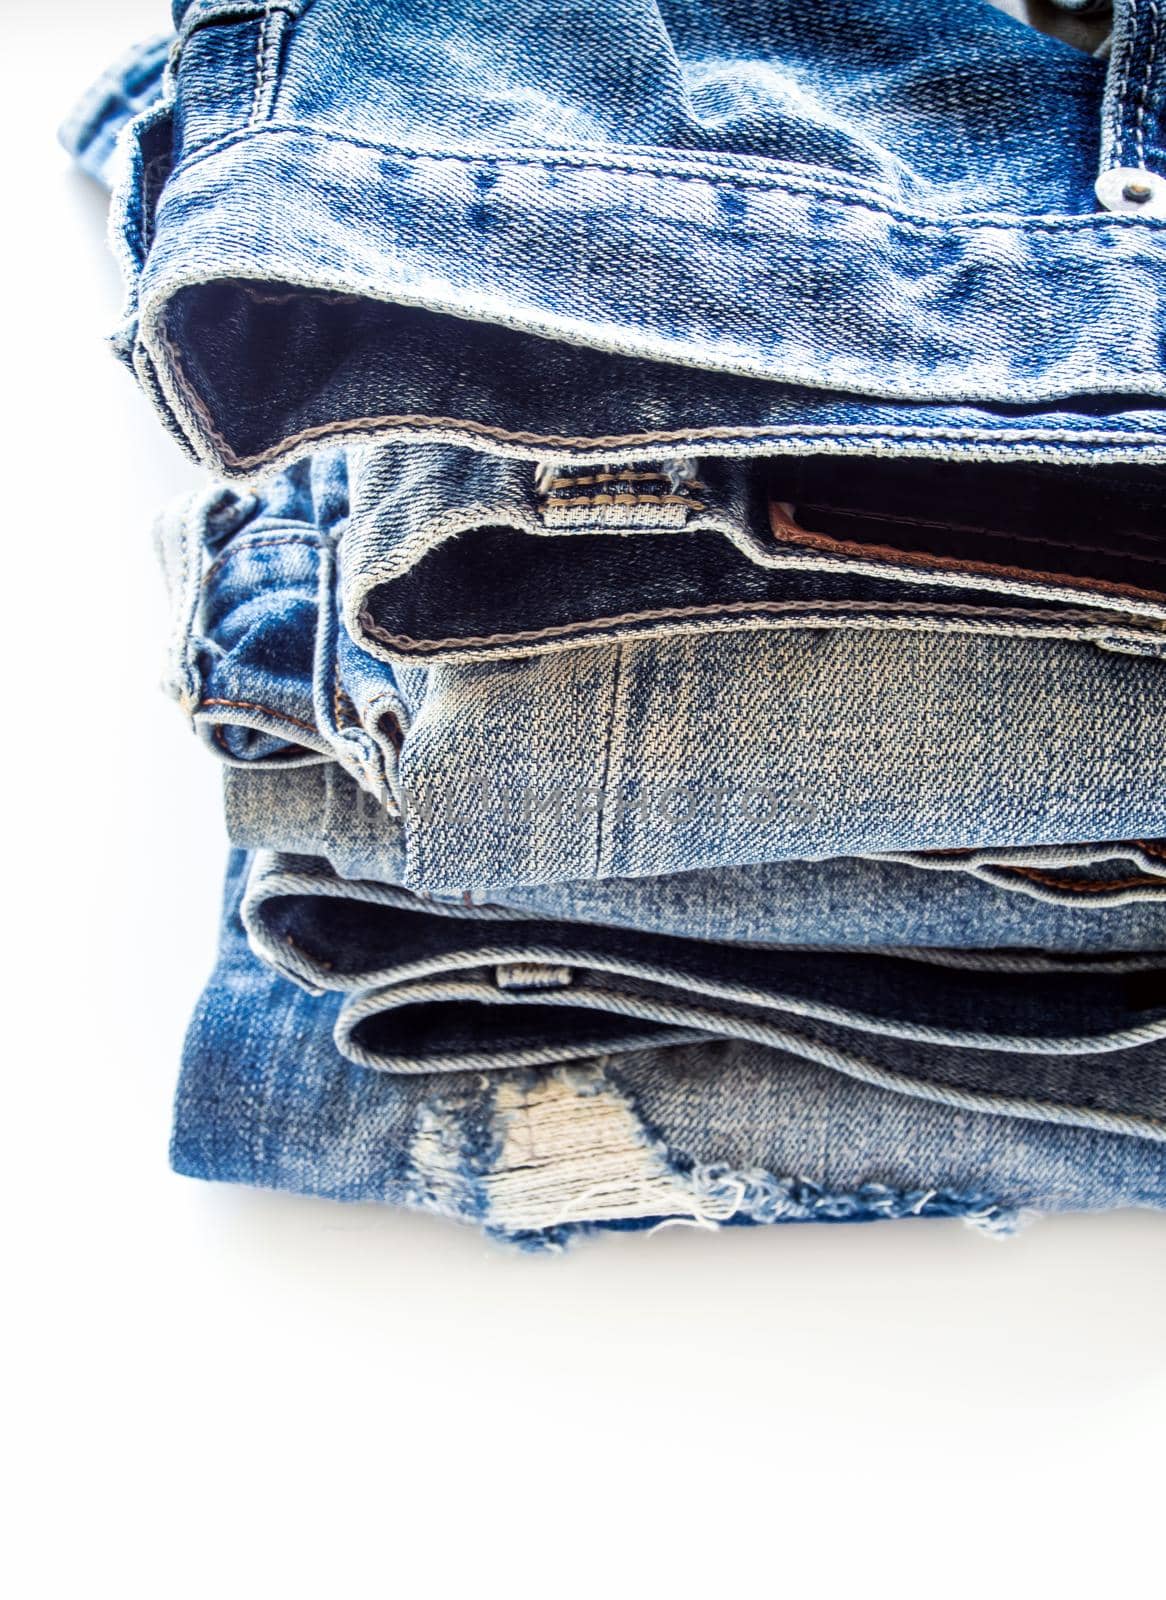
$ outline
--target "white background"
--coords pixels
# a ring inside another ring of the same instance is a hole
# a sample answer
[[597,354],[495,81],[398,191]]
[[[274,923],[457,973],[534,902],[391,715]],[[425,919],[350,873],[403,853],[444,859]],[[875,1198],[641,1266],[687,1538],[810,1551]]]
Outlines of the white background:
[[1160,1593],[1166,1418],[1166,1215],[1050,1218],[1002,1245],[947,1221],[615,1237],[551,1261],[517,1256],[443,1220],[193,1183],[166,1168],[169,1109],[185,1022],[212,960],[224,848],[216,768],[157,690],[164,612],[149,539],[153,513],[195,477],[102,342],[118,315],[119,283],[103,242],[105,199],[56,149],[53,131],[77,92],[132,40],[167,27],[165,1],[0,0],[4,133],[3,453],[4,851],[3,1173],[6,1520],[0,1551],[10,1596],[344,1596],[350,1593],[918,1595],[1106,1595]]

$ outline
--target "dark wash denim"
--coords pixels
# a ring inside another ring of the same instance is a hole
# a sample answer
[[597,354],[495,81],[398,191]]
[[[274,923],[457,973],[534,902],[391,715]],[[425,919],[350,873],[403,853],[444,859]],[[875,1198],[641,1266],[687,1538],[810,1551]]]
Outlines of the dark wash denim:
[[676,453],[908,456],[1146,462],[1166,460],[1160,337],[1166,294],[1162,7],[1144,0],[1117,0],[1109,60],[1094,59],[976,0],[776,0],[762,8],[718,0],[469,0],[453,8],[411,0],[195,0],[177,7],[170,96],[135,121],[118,190],[116,232],[131,294],[119,342],[173,433],[222,474],[247,477],[327,442],[376,436],[453,442],[535,459],[628,463]]
[[340,609],[352,640],[385,661],[455,661],[528,655],[604,641],[764,627],[849,626],[968,631],[1086,639],[1161,658],[1166,652],[1166,545],[1159,536],[1165,469],[852,459],[843,472],[828,457],[747,462],[701,457],[608,468],[529,464],[443,444],[420,449],[399,444],[352,450],[346,463],[350,507],[338,553]]
[[172,1157],[176,1170],[198,1177],[263,1185],[349,1200],[378,1200],[463,1217],[528,1247],[553,1246],[584,1230],[684,1221],[705,1225],[957,1215],[988,1231],[1008,1231],[1023,1213],[1166,1205],[1166,1162],[1159,1139],[1109,1130],[1102,1115],[1079,1112],[1094,1097],[1163,1116],[1164,1074],[1143,1048],[1068,1062],[1026,1057],[1019,1079],[1031,1096],[1057,1079],[1080,1103],[1070,1122],[1032,1114],[1034,1107],[971,1111],[958,1098],[926,1098],[927,1047],[914,1058],[920,1078],[862,1082],[827,1060],[739,1041],[693,1043],[596,1056],[567,1067],[429,1076],[370,1071],[341,1057],[332,1041],[341,995],[312,996],[280,977],[251,952],[238,915],[247,858],[236,852],[229,876],[219,963],[191,1024],[177,1102]]

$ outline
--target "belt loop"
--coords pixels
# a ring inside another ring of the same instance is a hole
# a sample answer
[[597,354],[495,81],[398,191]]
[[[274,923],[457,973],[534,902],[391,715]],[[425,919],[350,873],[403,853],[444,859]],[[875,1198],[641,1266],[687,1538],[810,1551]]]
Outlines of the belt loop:
[[1098,200],[1106,210],[1149,217],[1166,217],[1166,179],[1162,171],[1166,161],[1160,138],[1159,124],[1166,90],[1166,41],[1162,38],[1166,21],[1166,0],[1115,0],[1113,38],[1102,110],[1101,167],[1095,188]]

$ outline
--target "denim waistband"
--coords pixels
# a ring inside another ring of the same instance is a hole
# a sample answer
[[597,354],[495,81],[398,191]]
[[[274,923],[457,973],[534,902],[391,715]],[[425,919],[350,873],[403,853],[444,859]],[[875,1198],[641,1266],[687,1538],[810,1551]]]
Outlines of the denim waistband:
[[208,4],[184,10],[169,97],[131,125],[116,224],[131,297],[119,343],[174,432],[224,475],[249,476],[330,440],[381,437],[444,439],[490,450],[589,462],[651,459],[667,448],[736,454],[820,451],[1118,461],[1166,460],[1160,334],[1166,297],[1161,114],[1166,75],[1160,7],[1117,0],[1113,51],[1106,65],[972,1],[852,0],[822,8],[784,0],[762,12],[713,0],[606,0],[586,21],[547,0],[477,0],[454,13],[396,0]]
[[862,626],[1081,638],[1158,656],[1166,653],[1166,546],[1159,533],[1165,476],[1160,469],[1084,469],[887,461],[878,459],[729,462],[694,457],[600,470],[547,461],[538,466],[433,444],[423,449],[391,446],[352,452],[349,462],[351,509],[339,550],[340,609],[353,640],[385,660],[462,660],[530,654],[610,639],[755,627]]
[[176,503],[160,522],[160,543],[179,611],[189,624],[201,580],[211,616],[238,605],[245,584],[295,600],[301,616],[280,610],[281,626],[306,636],[313,603],[332,608],[333,589],[321,590],[320,548],[335,548],[335,596],[359,671],[363,653],[397,666],[533,655],[610,641],[749,629],[856,628],[1070,638],[1158,658],[1166,654],[1166,549],[1157,532],[1164,479],[1157,469],[1072,471],[854,462],[823,475],[820,462],[743,464],[705,460],[607,472],[539,469],[444,446],[324,454],[272,480],[259,494],[214,489]]
[[[421,1207],[470,1220],[522,1244],[554,1244],[591,1227],[646,1225],[673,1217],[714,1224],[958,1215],[988,1229],[1008,1228],[1020,1212],[1166,1205],[1166,1164],[1161,1143],[1129,1134],[966,1108],[857,1079],[828,1065],[746,1042],[703,1043],[606,1055],[560,1069],[405,1076],[361,1069],[339,1055],[332,1038],[341,995],[312,996],[276,975],[249,950],[238,914],[244,858],[236,853],[229,879],[219,963],[192,1021],[176,1105],[172,1158],[177,1170],[194,1176]],[[1079,1093],[1092,1081],[1118,1100],[1143,1102],[1148,1089],[1144,1049],[1077,1061]]]

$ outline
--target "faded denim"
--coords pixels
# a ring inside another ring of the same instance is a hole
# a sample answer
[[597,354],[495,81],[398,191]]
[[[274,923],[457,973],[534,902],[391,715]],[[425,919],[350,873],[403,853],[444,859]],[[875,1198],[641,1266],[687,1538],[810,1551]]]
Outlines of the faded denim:
[[193,0],[174,9],[179,29],[167,99],[134,122],[116,202],[116,234],[131,293],[119,344],[174,434],[219,473],[244,478],[325,443],[373,437],[452,442],[519,456],[589,462],[650,460],[662,451],[740,455],[827,453],[1129,462],[1166,460],[1160,332],[1166,310],[1162,7],[1118,0],[1109,60],[1092,58],[975,0],[843,0],[827,7],[780,0],[760,10],[728,0],[468,0],[454,9],[404,0]]
[[1166,675],[1156,654],[1131,654],[1130,641],[1098,635],[1095,642],[1030,634],[1012,618],[1004,632],[869,626],[860,610],[845,627],[834,617],[779,630],[755,628],[613,642],[515,659],[418,665],[380,660],[355,643],[340,617],[348,466],[333,454],[279,476],[260,496],[216,490],[182,503],[163,519],[159,536],[174,612],[166,682],[211,749],[229,763],[274,767],[335,761],[400,822],[404,886],[438,894],[822,857],[1157,840],[1166,836]]
[[1147,1048],[1068,1063],[1026,1057],[1019,1078],[1029,1091],[1046,1087],[1051,1073],[1080,1098],[1075,1121],[963,1109],[958,1101],[927,1097],[927,1048],[915,1060],[922,1074],[891,1087],[858,1080],[836,1066],[749,1043],[700,1043],[595,1057],[570,1067],[489,1074],[403,1075],[371,1071],[342,1059],[331,1040],[341,996],[313,997],[279,977],[249,950],[238,913],[245,858],[236,853],[230,875],[219,964],[192,1021],[177,1102],[172,1157],[176,1170],[193,1176],[283,1188],[345,1200],[376,1200],[459,1216],[527,1246],[558,1245],[580,1231],[682,1220],[704,1225],[956,1215],[990,1231],[1008,1231],[1024,1212],[1166,1205],[1166,1160],[1158,1140],[1105,1129],[1084,1103],[1102,1094],[1107,1104],[1164,1116],[1162,1064],[1146,1066]]
[[1166,559],[1162,554],[1162,19],[1158,7],[1120,0],[1108,65],[965,0],[849,0],[826,11],[783,2],[765,20],[720,0],[606,0],[603,10],[478,0],[452,13],[406,0],[201,0],[175,7],[176,44],[150,44],[106,76],[64,135],[89,172],[117,182],[113,229],[131,293],[118,344],[176,437],[228,478],[266,478],[254,492],[215,487],[165,517],[159,538],[173,603],[166,683],[225,766],[232,856],[219,965],[190,1028],[172,1149],[178,1171],[458,1214],[527,1245],[557,1245],[579,1228],[946,1215],[1005,1232],[1023,1211],[1166,1204],[1166,806],[1162,756]]
[[143,42],[124,53],[86,93],[58,132],[61,142],[85,172],[109,189],[118,173],[118,141],[129,123],[158,104],[164,94],[165,70],[173,41],[166,35]]
[[[937,948],[1083,952],[1166,951],[1166,842],[1104,844],[781,862],[673,874],[467,891],[450,896],[405,892],[411,904],[510,910],[545,920],[637,929],[700,940],[853,949]],[[406,867],[401,824],[334,764],[291,771],[232,767],[224,775],[225,812],[231,842],[242,849],[316,858],[310,869],[319,882],[339,878],[400,887]]]

